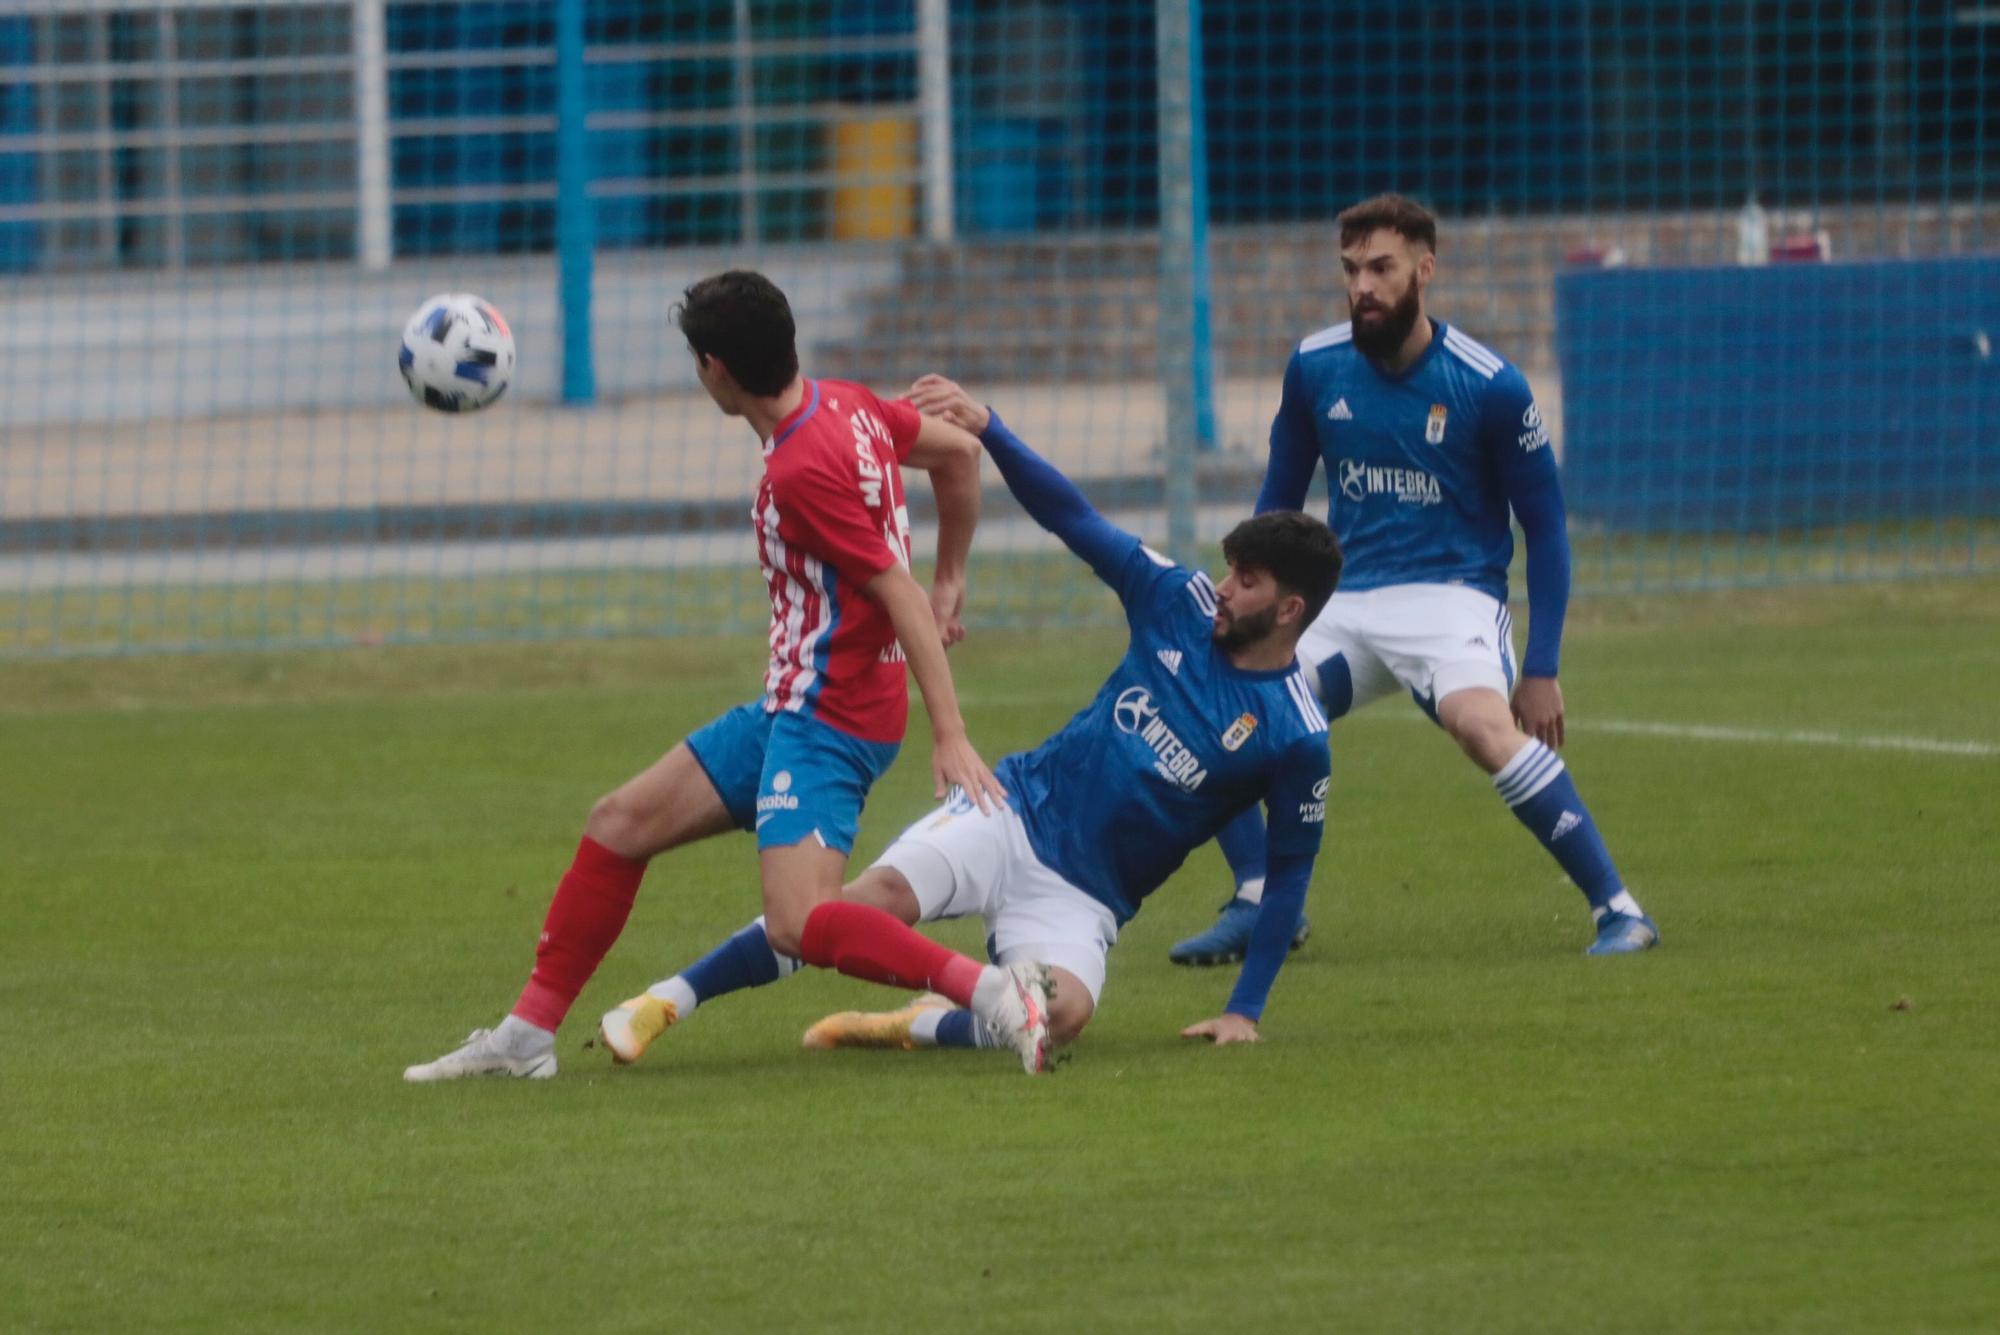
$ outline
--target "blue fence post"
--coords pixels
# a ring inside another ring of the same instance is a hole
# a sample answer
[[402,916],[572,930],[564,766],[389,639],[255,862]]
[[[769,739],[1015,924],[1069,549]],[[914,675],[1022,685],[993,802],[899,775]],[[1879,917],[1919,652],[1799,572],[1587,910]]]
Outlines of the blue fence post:
[[[29,271],[38,267],[42,224],[31,221],[0,223],[0,273]],[[39,161],[33,153],[0,153],[0,204],[35,204],[39,194]],[[37,86],[24,80],[0,85],[0,133],[30,135],[38,129]],[[0,18],[0,68],[34,65],[37,52],[32,18]]]
[[1189,201],[1188,206],[1191,290],[1189,297],[1190,346],[1189,371],[1197,449],[1205,453],[1215,450],[1217,437],[1214,402],[1214,350],[1211,335],[1211,270],[1209,244],[1210,207],[1205,84],[1205,60],[1202,37],[1203,13],[1201,0],[1188,0]]
[[594,230],[593,206],[589,193],[592,174],[587,123],[588,95],[584,54],[584,0],[558,0],[556,24],[558,101],[557,147],[559,300],[562,322],[562,402],[569,404],[590,404],[596,399],[591,327]]
[[1208,208],[1201,64],[1201,0],[1156,0],[1156,51],[1158,93],[1160,227],[1158,352],[1166,421],[1164,451],[1169,551],[1180,561],[1196,560],[1197,455],[1214,449],[1213,358],[1209,326]]

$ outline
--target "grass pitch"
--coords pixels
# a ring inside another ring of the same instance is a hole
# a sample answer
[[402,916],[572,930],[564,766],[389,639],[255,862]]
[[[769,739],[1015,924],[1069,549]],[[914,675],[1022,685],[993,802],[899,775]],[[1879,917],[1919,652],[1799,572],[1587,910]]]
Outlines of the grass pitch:
[[[820,1014],[891,994],[816,974],[707,1007],[629,1071],[582,1047],[600,1010],[691,958],[755,913],[754,851],[739,837],[680,852],[652,869],[632,923],[564,1030],[559,1080],[406,1087],[398,1073],[501,1015],[525,975],[543,908],[591,798],[755,685],[755,641],[626,642],[0,666],[0,1016],[0,1329],[1441,1330],[1991,1329],[2000,1324],[2000,1040],[1992,1020],[2000,956],[1999,582],[1985,579],[1583,604],[1566,655],[1571,767],[1666,944],[1641,959],[1586,962],[1583,904],[1446,740],[1393,700],[1337,726],[1329,840],[1309,905],[1316,933],[1281,976],[1260,1045],[1214,1050],[1175,1036],[1224,1001],[1234,972],[1173,969],[1166,945],[1207,921],[1223,890],[1220,858],[1209,848],[1153,900],[1116,949],[1104,1007],[1066,1069],[1029,1081],[997,1053],[802,1053],[797,1035]],[[955,656],[975,737],[989,759],[1044,736],[1086,698],[1119,649],[1113,636],[984,636]],[[920,729],[864,818],[863,858],[929,804]],[[1956,754],[1903,749],[1898,737],[1983,743]],[[1663,736],[1592,728],[1593,721],[1669,725]]]

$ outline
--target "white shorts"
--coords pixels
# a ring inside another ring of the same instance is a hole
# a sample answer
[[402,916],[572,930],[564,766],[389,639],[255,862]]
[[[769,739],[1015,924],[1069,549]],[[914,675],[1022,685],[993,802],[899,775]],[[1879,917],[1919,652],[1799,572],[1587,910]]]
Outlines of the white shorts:
[[1299,642],[1298,655],[1331,720],[1403,687],[1435,718],[1437,702],[1457,690],[1484,686],[1510,698],[1516,675],[1511,616],[1505,604],[1473,588],[1444,584],[1405,584],[1352,593],[1336,592]]
[[989,953],[1001,965],[1029,959],[1065,969],[1083,982],[1096,1006],[1106,978],[1106,953],[1117,937],[1117,922],[1109,909],[1044,865],[1034,853],[1019,815],[1004,804],[988,815],[966,798],[958,797],[911,825],[874,863],[902,873],[916,894],[923,922],[980,915],[986,923]]

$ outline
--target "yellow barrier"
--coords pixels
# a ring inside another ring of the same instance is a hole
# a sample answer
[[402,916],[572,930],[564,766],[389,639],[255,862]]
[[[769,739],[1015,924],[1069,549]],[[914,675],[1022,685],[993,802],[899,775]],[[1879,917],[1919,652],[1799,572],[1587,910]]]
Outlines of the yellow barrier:
[[909,179],[914,167],[917,132],[917,122],[906,118],[885,117],[841,122],[833,126],[833,167],[837,182],[832,191],[833,237],[843,240],[888,240],[908,238],[914,231],[916,187]]

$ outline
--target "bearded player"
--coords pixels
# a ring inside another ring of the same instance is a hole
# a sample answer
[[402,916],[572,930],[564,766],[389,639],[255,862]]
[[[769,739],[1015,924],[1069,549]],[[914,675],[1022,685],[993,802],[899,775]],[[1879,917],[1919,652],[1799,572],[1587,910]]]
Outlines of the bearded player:
[[[1436,270],[1437,226],[1429,212],[1402,196],[1383,194],[1339,215],[1340,256],[1352,319],[1304,338],[1287,366],[1258,511],[1298,508],[1318,467],[1327,469],[1331,524],[1346,557],[1342,586],[1300,642],[1300,656],[1331,721],[1396,690],[1406,690],[1492,781],[1498,795],[1584,894],[1596,925],[1589,955],[1633,954],[1658,944],[1659,931],[1629,891],[1561,758],[1565,713],[1557,669],[1571,573],[1563,501],[1549,437],[1524,375],[1483,344],[1427,314],[1424,294]],[[1262,838],[1252,810],[1221,836],[1240,890],[1209,930],[1169,951],[1176,963],[1209,964],[1240,958],[1259,912]],[[1529,625],[1525,658],[1516,672],[1506,580],[1513,553],[1510,510],[1525,535]]]
[[[1159,555],[1103,518],[1070,482],[953,382],[931,375],[910,393],[917,406],[975,431],[1026,512],[1083,559],[1121,599],[1131,632],[1125,654],[1092,700],[1052,737],[996,767],[1011,799],[987,812],[962,796],[918,820],[843,895],[909,923],[978,915],[997,961],[1047,965],[1053,980],[1051,1044],[1072,1042],[1094,1014],[1106,980],[1106,955],[1122,927],[1186,858],[1238,812],[1266,804],[1270,903],[1294,916],[1305,895],[1324,826],[1329,761],[1324,718],[1310,694],[1295,654],[1298,637],[1337,585],[1341,555],[1327,526],[1302,512],[1266,513],[1238,525],[1222,542],[1230,572],[1220,585]],[[618,1061],[635,1061],[664,1030],[720,995],[777,980],[752,926],[707,956],[603,1017],[602,1036]],[[835,1014],[807,1031],[807,1047],[1012,1047],[974,1011],[927,994],[898,1012]],[[1257,1039],[1266,999],[1287,951],[1286,913],[1273,912],[1251,947],[1224,1012],[1183,1032],[1219,1044]]]

